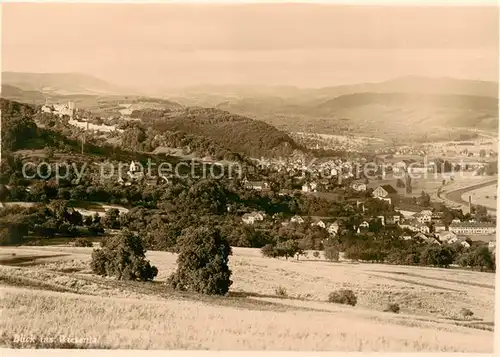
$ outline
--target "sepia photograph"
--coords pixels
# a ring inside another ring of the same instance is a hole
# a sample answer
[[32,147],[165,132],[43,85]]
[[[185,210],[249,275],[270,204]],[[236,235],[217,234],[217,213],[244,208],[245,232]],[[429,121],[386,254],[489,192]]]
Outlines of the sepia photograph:
[[110,3],[88,2],[11,2],[1,4],[1,70],[0,243],[0,349],[17,352],[35,349],[153,350],[388,352],[428,352],[493,353],[495,349],[495,291],[499,131],[499,9],[495,0],[489,3],[327,2],[118,2]]

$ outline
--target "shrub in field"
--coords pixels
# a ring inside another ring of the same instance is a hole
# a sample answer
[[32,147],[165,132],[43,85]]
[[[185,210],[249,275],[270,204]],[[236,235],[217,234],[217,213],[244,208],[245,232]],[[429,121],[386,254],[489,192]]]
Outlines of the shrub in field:
[[278,296],[286,296],[288,295],[287,292],[286,288],[282,286],[277,286],[279,287],[275,288],[275,294]]
[[328,297],[328,301],[334,303],[344,304],[354,306],[357,304],[357,298],[355,294],[352,290],[346,289],[341,289],[330,293]]
[[284,241],[278,242],[276,245],[272,244],[268,244],[261,248],[261,252],[263,256],[268,257],[275,258],[284,257],[287,259],[296,256],[298,260],[300,255],[304,255],[304,250],[300,248],[298,241],[294,239],[289,239]]
[[399,304],[395,303],[388,303],[386,307],[385,307],[383,311],[385,312],[389,312],[398,313],[400,312],[400,308]]
[[470,309],[466,308],[462,308],[460,311],[460,316],[465,319],[471,318],[474,314]]
[[107,240],[101,249],[94,250],[92,254],[91,267],[92,271],[96,274],[104,276],[114,276],[121,280],[135,280],[146,281],[154,279],[158,272],[157,268],[151,265],[145,258],[145,251],[141,238],[128,231],[124,232]]
[[219,229],[211,225],[207,225],[196,228],[191,227],[184,230],[177,243],[179,254],[177,259],[178,269],[168,278],[168,284],[173,288],[178,290],[195,292],[212,295],[223,295],[227,293],[232,282],[230,279],[231,272],[228,266],[228,257],[231,253],[231,249],[226,239],[222,235]]
[[326,259],[330,261],[339,261],[339,251],[337,247],[331,246],[325,246],[324,253]]
[[313,255],[315,258],[319,258],[320,256],[320,252],[318,251],[314,251]]
[[93,245],[93,244],[89,239],[83,238],[79,238],[75,240],[74,245],[76,247],[92,247]]
[[267,244],[261,248],[261,252],[264,257],[269,257],[274,258],[278,256],[278,253],[275,246],[271,244]]

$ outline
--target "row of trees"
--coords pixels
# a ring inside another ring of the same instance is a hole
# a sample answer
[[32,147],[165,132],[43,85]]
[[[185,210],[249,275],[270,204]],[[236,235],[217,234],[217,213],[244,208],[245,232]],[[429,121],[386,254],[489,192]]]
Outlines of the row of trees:
[[83,216],[76,210],[68,206],[67,201],[58,200],[53,201],[49,204],[40,204],[31,207],[13,206],[2,209],[0,213],[0,245],[15,245],[22,244],[32,238],[42,239],[45,238],[52,238],[56,236],[69,237],[103,235],[105,228],[116,229],[120,227],[119,212],[117,209],[111,209],[107,211],[103,217],[96,213],[92,216]]
[[[178,239],[178,249],[177,268],[175,272],[169,276],[167,283],[171,288],[182,291],[187,291],[206,294],[223,295],[227,293],[232,283],[231,278],[231,271],[228,266],[231,248],[219,229],[212,225],[207,225],[196,228],[192,227],[184,230]],[[122,280],[130,280],[149,281],[155,279],[159,270],[146,259],[146,250],[142,238],[125,229],[118,235],[109,238],[104,241],[101,248],[93,251],[90,265],[93,273],[103,276],[112,276]]]

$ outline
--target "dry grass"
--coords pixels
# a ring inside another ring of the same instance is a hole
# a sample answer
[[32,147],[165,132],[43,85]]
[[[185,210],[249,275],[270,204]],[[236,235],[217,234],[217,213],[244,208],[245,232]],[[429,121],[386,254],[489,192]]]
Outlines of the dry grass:
[[[8,347],[16,334],[56,338],[62,334],[82,338],[97,338],[95,345],[118,348],[270,349],[301,350],[386,351],[433,351],[492,352],[493,343],[494,274],[467,271],[366,264],[330,263],[314,259],[307,261],[288,261],[263,258],[258,250],[236,248],[229,262],[233,273],[232,297],[212,298],[171,293],[161,283],[175,268],[176,255],[163,252],[149,252],[148,257],[159,270],[158,283],[126,283],[90,275],[88,268],[92,248],[56,247],[0,248],[0,258],[6,262],[9,257],[46,256],[35,261],[36,265],[0,266],[0,284],[5,287],[2,301],[1,344]],[[342,288],[353,290],[359,298],[355,307],[325,303],[329,292]],[[400,314],[387,314],[382,311],[389,301],[400,304]],[[464,322],[459,315],[462,308],[473,309],[475,320]],[[276,296],[276,286],[286,289],[287,296]],[[46,257],[52,254],[65,256]]]

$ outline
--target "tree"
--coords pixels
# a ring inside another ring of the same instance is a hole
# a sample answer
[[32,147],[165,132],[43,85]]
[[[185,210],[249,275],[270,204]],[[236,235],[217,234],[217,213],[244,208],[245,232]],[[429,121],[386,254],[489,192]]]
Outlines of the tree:
[[420,197],[420,205],[426,207],[428,207],[430,204],[430,195],[428,194],[424,191],[422,191]]
[[446,246],[442,246],[430,245],[424,249],[421,253],[420,258],[420,264],[425,265],[444,267],[448,267],[453,262],[453,258],[454,254],[451,248]]
[[47,159],[53,159],[54,157],[54,150],[55,152],[54,148],[50,147],[45,147],[44,152],[46,160]]
[[487,270],[495,270],[495,261],[494,256],[489,250],[487,246],[479,246],[473,250],[462,254],[458,259],[458,264],[464,267],[479,268],[481,272],[486,269]]
[[339,254],[340,250],[338,246],[329,240],[327,240],[324,245],[324,255],[327,260],[332,261],[338,261],[339,259]]
[[103,248],[94,250],[92,254],[92,260],[90,264],[92,271],[96,274],[104,276],[113,276],[120,280],[135,280],[146,281],[154,279],[158,272],[157,268],[151,265],[145,258],[145,249],[141,238],[129,231],[125,230],[120,234],[115,236],[105,241]]
[[0,246],[4,246],[11,245],[21,244],[23,239],[23,235],[21,234],[20,234],[19,230],[15,229],[12,227],[1,227],[0,230]]
[[480,222],[483,222],[488,220],[488,211],[486,207],[481,205],[474,205],[472,214],[473,213],[476,220]]
[[195,292],[212,295],[223,295],[227,293],[232,283],[230,279],[231,272],[228,266],[228,258],[231,252],[231,249],[227,241],[218,228],[213,225],[206,225],[197,228],[191,227],[187,228],[179,238],[177,245],[179,252],[177,262],[178,266],[176,271],[169,277],[168,284],[173,288],[178,290]]
[[10,195],[10,193],[6,186],[4,184],[0,184],[0,201],[3,201],[7,199]]
[[283,258],[283,255],[287,261],[289,257],[292,257],[297,256],[297,260],[298,260],[300,255],[303,254],[303,249],[301,249],[297,240],[293,239],[288,239],[286,240],[278,243],[276,247],[278,256]]
[[119,226],[119,210],[115,208],[112,208],[107,211],[106,212],[104,217],[102,221],[103,226],[112,229],[117,229]]
[[273,244],[266,244],[265,246],[261,248],[261,252],[264,257],[269,257],[274,258],[278,257],[278,253],[275,245]]
[[92,216],[88,215],[87,214],[83,220],[83,224],[88,227],[92,226],[93,220]]

